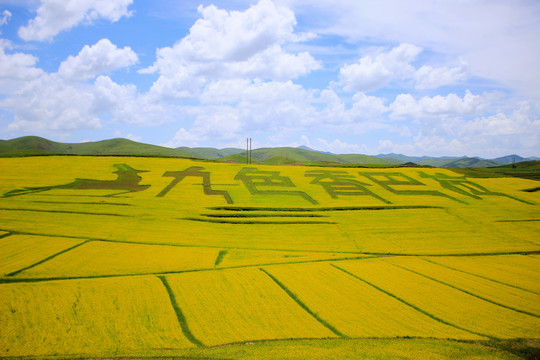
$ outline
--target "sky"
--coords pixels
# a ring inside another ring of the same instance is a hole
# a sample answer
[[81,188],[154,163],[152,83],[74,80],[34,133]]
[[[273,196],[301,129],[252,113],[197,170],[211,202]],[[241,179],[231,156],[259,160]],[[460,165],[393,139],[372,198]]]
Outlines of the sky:
[[540,155],[540,2],[536,0],[316,0],[0,0],[0,140],[35,134],[55,141],[76,143],[121,137],[146,143],[171,147],[245,147],[245,138],[253,138],[253,148],[304,145],[324,152],[369,154],[398,153],[414,156],[480,156],[488,159],[515,153],[524,157]]

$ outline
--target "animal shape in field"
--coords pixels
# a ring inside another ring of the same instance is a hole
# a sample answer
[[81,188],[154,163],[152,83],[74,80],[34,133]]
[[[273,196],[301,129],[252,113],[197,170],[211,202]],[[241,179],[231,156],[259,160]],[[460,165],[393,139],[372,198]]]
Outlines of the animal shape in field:
[[137,174],[147,171],[141,170],[136,170],[125,164],[116,164],[114,165],[118,170],[113,173],[117,174],[117,180],[104,180],[84,179],[78,178],[74,181],[70,183],[61,185],[37,187],[26,187],[22,189],[11,190],[11,191],[4,193],[2,197],[11,197],[58,189],[91,190],[121,190],[120,192],[106,195],[103,196],[113,196],[126,193],[142,191],[148,189],[151,185],[139,185],[139,182],[143,179]]

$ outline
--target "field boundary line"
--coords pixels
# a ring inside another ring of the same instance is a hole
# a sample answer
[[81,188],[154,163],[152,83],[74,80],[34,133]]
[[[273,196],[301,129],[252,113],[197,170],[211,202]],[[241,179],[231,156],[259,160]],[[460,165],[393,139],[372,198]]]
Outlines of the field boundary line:
[[476,332],[451,323],[437,316],[430,313],[390,292],[381,288],[354,274],[348,271],[333,264],[329,264],[339,270],[363,282],[381,292],[393,298],[417,311],[441,323],[455,328],[464,331],[480,336],[485,337],[491,339],[498,339],[492,336]]
[[271,278],[281,289],[285,291],[288,296],[293,300],[303,309],[316,320],[322,325],[328,329],[336,335],[343,338],[348,337],[342,333],[323,319],[316,313],[311,310],[302,300],[300,300],[298,296],[290,290],[282,283],[275,277],[263,268],[259,268],[260,272],[261,271]]
[[395,205],[383,206],[377,205],[379,206],[356,206],[348,207],[344,206],[340,207],[325,207],[303,208],[284,208],[262,207],[252,207],[230,206],[208,207],[206,209],[212,210],[235,211],[264,211],[287,212],[303,212],[336,211],[368,211],[391,210],[425,209],[444,209],[446,208],[441,206],[421,205]]
[[164,286],[167,292],[172,306],[176,314],[178,322],[185,337],[193,344],[198,347],[204,347],[205,345],[199,340],[195,337],[189,328],[185,317],[183,313],[176,300],[176,298],[165,276],[158,276],[158,277]]
[[11,232],[6,232],[5,234],[1,234],[0,237],[0,239],[2,239],[13,235],[13,233]]
[[35,263],[10,273],[6,274],[6,276],[11,277],[16,275],[24,271],[32,268],[37,266],[58,256],[70,251],[87,243],[93,240],[87,240],[68,248],[61,251],[57,253],[43,259]]
[[518,309],[495,301],[473,293],[467,290],[462,289],[456,286],[437,279],[432,277],[410,269],[391,263],[387,263],[399,268],[410,272],[428,279],[446,286],[462,292],[469,295],[492,304],[511,310],[531,316],[535,317],[540,318],[540,315],[535,314],[527,311]]
[[280,221],[274,220],[276,221],[258,220],[260,221],[252,220],[230,220],[212,219],[186,217],[178,219],[182,220],[202,222],[221,224],[244,225],[294,225],[325,224],[334,225],[337,223],[330,221]]
[[32,212],[55,213],[67,214],[88,215],[95,215],[106,216],[129,217],[134,217],[130,215],[129,215],[110,213],[105,213],[83,212],[76,211],[58,210],[48,210],[38,209],[18,208],[0,208],[0,211],[23,211]]
[[119,203],[99,202],[66,202],[54,201],[36,200],[32,200],[31,203],[55,204],[74,205],[103,205],[124,206],[134,206],[134,205],[126,203]]
[[450,266],[443,264],[441,264],[432,260],[431,260],[423,258],[421,259],[425,261],[433,264],[439,266],[447,268],[455,271],[464,273],[473,276],[486,280],[510,287],[511,287],[527,292],[537,295],[540,295],[540,293],[531,290],[525,289],[515,285],[507,283],[494,279],[481,275],[480,275],[460,269],[454,268]]

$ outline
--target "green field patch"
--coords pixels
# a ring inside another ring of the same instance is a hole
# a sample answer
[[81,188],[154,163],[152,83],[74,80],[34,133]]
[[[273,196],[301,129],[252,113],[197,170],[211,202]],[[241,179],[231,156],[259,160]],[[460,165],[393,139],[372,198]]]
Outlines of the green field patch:
[[267,188],[288,188],[295,187],[294,183],[291,181],[290,177],[279,175],[279,171],[263,171],[256,169],[258,168],[245,167],[238,172],[234,179],[242,181],[246,188],[254,195],[262,195],[269,196],[280,195],[299,196],[313,204],[317,204],[319,203],[304,191],[286,190],[271,190]]
[[204,194],[209,195],[218,195],[223,196],[228,204],[232,204],[233,200],[227,191],[221,190],[216,190],[212,189],[210,177],[210,172],[200,171],[205,169],[199,166],[193,166],[183,171],[169,171],[163,174],[164,177],[173,177],[174,179],[170,184],[157,195],[157,197],[162,197],[164,196],[181,181],[186,177],[201,177],[203,181],[203,188]]
[[256,268],[228,270],[180,274],[167,276],[167,280],[179,306],[182,310],[191,331],[196,338],[206,345],[217,345],[248,340],[329,337],[336,336],[307,313],[265,274]]
[[0,240],[0,273],[4,276],[8,274],[15,274],[21,271],[45,260],[58,255],[58,254],[83,243],[83,240],[78,239],[64,238],[45,237],[29,235],[12,235]]
[[216,267],[220,265],[224,258],[227,254],[229,250],[222,250],[219,252],[214,264],[214,267]]
[[187,348],[193,346],[183,334],[176,320],[176,316],[162,283],[155,277],[128,278],[58,281],[18,284],[0,284],[0,356],[37,356],[58,354],[65,358],[87,354],[116,353],[157,348]]
[[93,241],[80,247],[21,273],[20,276],[27,278],[38,277],[42,278],[53,277],[78,277],[131,274],[150,274],[175,271],[185,271],[197,269],[212,269],[220,249],[208,248],[184,247]]
[[125,193],[143,191],[150,187],[150,185],[139,185],[139,183],[142,179],[138,174],[146,170],[136,170],[125,164],[116,164],[114,165],[118,170],[114,173],[118,175],[116,180],[104,180],[82,179],[79,178],[70,183],[61,185],[37,187],[27,187],[20,189],[12,190],[4,193],[2,197],[10,197],[36,193],[58,189],[97,190],[122,190],[121,192],[109,195],[107,196],[112,196]]
[[521,313],[499,306],[438,282],[399,268],[382,260],[365,260],[367,261],[340,262],[340,268],[388,293],[440,320],[457,327],[478,334],[495,338],[537,338],[540,334],[540,328],[536,317]]

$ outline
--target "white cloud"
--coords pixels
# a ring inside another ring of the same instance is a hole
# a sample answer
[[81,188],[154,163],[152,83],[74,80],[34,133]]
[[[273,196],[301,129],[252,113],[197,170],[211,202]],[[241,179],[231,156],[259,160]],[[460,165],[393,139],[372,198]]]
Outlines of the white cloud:
[[60,64],[58,74],[63,77],[72,80],[83,80],[95,77],[95,76],[135,64],[138,60],[137,55],[132,51],[130,47],[118,48],[107,39],[102,39],[92,46],[85,45],[77,56],[70,56]]
[[365,56],[360,59],[358,63],[344,66],[340,69],[340,81],[346,91],[355,91],[362,92],[375,90],[387,84],[395,79],[403,79],[409,77],[414,73],[414,69],[409,63],[415,60],[422,49],[414,45],[408,44],[401,44],[388,52],[381,53],[375,56]]
[[414,77],[416,84],[416,89],[432,89],[447,85],[454,85],[466,79],[466,75],[463,66],[450,68],[444,67],[434,68],[428,65],[424,65],[415,72]]
[[117,22],[122,16],[130,16],[131,12],[127,8],[134,0],[42,0],[37,12],[37,16],[29,21],[27,26],[19,28],[18,34],[23,40],[28,41],[34,40],[39,41],[50,40],[59,33],[64,30],[70,29],[82,22],[91,22],[98,19],[106,19],[112,22]]
[[2,26],[8,23],[9,19],[11,18],[12,14],[10,11],[6,10],[4,10],[0,18],[0,26]]
[[33,133],[55,132],[64,134],[74,130],[85,129],[98,129],[102,126],[99,118],[92,111],[94,96],[90,87],[83,87],[68,85],[55,75],[45,75],[28,82],[18,90],[16,95],[12,96],[1,102],[0,106],[9,108],[14,113],[14,121],[7,126],[10,131]]
[[479,0],[446,2],[418,0],[407,1],[395,0],[363,1],[351,0],[280,0],[290,6],[312,26],[316,26],[319,33],[345,36],[352,44],[367,40],[373,43],[410,43],[439,54],[448,59],[462,58],[469,64],[468,72],[473,76],[491,79],[529,96],[540,98],[539,84],[540,80],[540,52],[535,45],[540,37],[540,2],[527,0],[505,1],[493,1]]
[[398,95],[393,103],[389,107],[391,111],[391,118],[395,119],[406,118],[420,118],[436,116],[455,115],[475,115],[487,105],[485,97],[480,95],[475,95],[467,90],[465,96],[462,98],[457,95],[452,93],[446,96],[439,95],[432,97],[423,97],[417,100],[410,94],[402,94]]
[[156,53],[156,60],[152,66],[139,71],[139,73],[159,73],[160,76],[151,89],[156,96],[181,99],[198,96],[201,88],[210,82],[222,79],[254,79],[284,81],[297,78],[320,68],[321,64],[307,52],[291,53],[284,51],[283,45],[312,38],[310,34],[300,34],[293,32],[296,21],[294,13],[287,8],[275,5],[271,0],[262,0],[244,11],[228,11],[220,9],[213,5],[206,7],[200,6],[198,10],[202,17],[191,27],[189,34],[171,47],[159,48]]
[[39,59],[34,56],[22,53],[6,53],[6,50],[8,50],[12,47],[10,42],[0,38],[0,94],[11,94],[26,81],[34,79],[45,73],[41,69],[34,67]]
[[478,134],[482,136],[513,136],[521,134],[536,134],[540,138],[540,119],[532,120],[529,115],[530,111],[530,105],[526,102],[521,102],[515,110],[509,115],[499,112],[494,115],[485,117],[480,117],[464,124],[460,128],[462,135],[467,135]]

